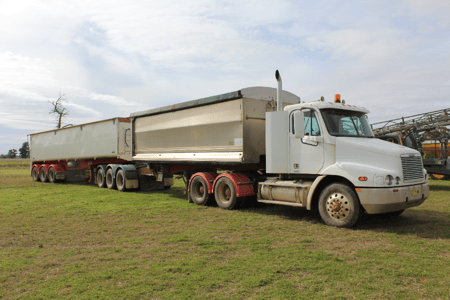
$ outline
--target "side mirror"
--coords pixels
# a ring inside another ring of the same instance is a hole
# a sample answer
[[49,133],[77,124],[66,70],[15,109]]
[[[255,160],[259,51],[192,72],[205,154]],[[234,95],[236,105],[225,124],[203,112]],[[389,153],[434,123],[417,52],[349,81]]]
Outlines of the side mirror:
[[295,134],[294,134],[296,138],[303,138],[305,134],[304,133],[304,116],[303,112],[299,111],[294,113],[294,122]]

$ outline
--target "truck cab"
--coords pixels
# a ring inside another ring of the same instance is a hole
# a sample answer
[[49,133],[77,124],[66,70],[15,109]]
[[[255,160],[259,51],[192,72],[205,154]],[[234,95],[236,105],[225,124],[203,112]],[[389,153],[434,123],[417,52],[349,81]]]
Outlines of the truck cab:
[[[325,102],[323,98],[316,101],[286,106],[283,111],[267,112],[266,121],[267,173],[276,176],[260,184],[258,198],[260,202],[287,204],[292,201],[310,209],[317,205],[322,218],[327,224],[342,227],[350,227],[358,221],[364,211],[370,214],[379,214],[384,213],[399,214],[408,208],[422,204],[429,195],[428,177],[423,165],[420,153],[416,150],[377,139],[373,135],[367,118],[368,110],[364,108],[346,104],[340,100],[340,95],[336,95],[335,103]],[[304,191],[295,199],[290,196],[282,196],[289,194],[288,189]]]

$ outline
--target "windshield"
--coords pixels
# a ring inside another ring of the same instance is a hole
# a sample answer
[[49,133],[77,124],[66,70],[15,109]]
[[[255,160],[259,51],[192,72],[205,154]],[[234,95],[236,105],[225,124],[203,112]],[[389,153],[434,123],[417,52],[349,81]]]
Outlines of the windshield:
[[369,125],[368,120],[365,114],[361,112],[345,110],[337,109],[322,109],[321,112],[325,122],[327,128],[329,133],[334,136],[364,137],[374,137]]

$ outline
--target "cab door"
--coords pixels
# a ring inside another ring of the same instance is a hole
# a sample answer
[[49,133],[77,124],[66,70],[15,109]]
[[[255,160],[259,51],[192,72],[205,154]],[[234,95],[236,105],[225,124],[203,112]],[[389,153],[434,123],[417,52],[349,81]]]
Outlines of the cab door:
[[[300,110],[295,110],[291,112],[290,117],[289,152],[289,173],[314,174],[319,172],[323,166],[324,162],[324,140],[321,128],[320,128],[318,120],[318,112],[313,109],[304,109]],[[304,138],[295,137],[295,120],[296,114],[303,114],[304,118]]]

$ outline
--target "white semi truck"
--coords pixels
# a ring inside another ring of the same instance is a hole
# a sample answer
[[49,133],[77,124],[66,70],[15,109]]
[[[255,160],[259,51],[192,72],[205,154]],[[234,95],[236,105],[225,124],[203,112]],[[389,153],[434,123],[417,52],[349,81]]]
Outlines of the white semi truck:
[[316,209],[326,224],[338,227],[351,227],[359,221],[363,213],[398,215],[408,208],[422,204],[429,195],[428,177],[418,151],[374,138],[367,117],[368,109],[346,104],[336,95],[334,103],[325,102],[323,98],[302,104],[300,98],[281,89],[281,76],[277,70],[278,89],[262,87],[246,88],[239,91],[131,114],[130,118],[117,118],[55,130],[30,135],[31,172],[34,180],[56,182],[60,180],[88,179],[101,187],[116,188],[120,190],[171,188],[174,173],[184,176],[189,201],[199,205],[205,205],[214,198],[219,208],[236,209],[247,197],[256,197],[258,202]]

